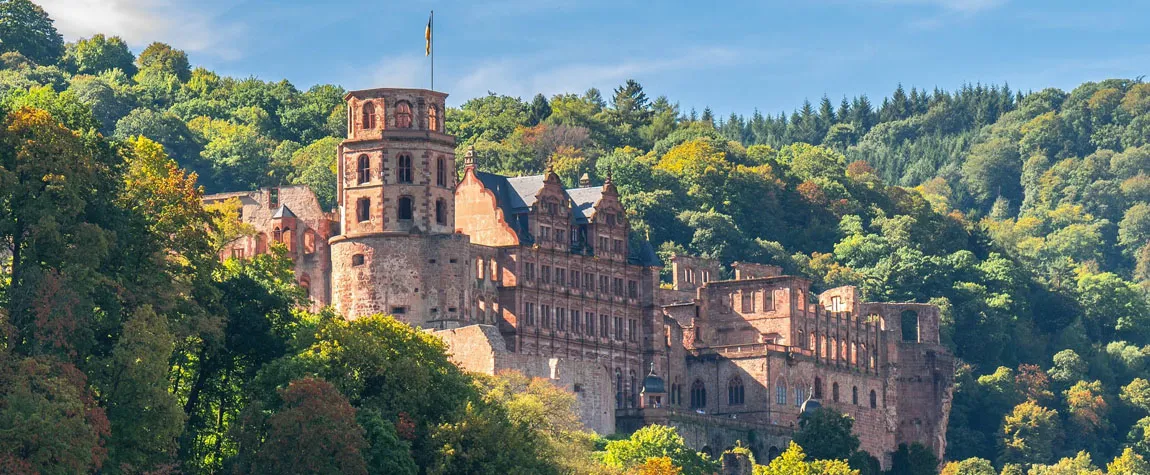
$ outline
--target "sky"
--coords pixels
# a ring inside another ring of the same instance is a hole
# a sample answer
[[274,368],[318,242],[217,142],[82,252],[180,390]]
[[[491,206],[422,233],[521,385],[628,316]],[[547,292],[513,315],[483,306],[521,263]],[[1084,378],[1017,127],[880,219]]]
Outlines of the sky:
[[379,87],[430,87],[430,59],[424,56],[424,30],[430,10],[435,10],[435,89],[450,93],[449,106],[492,92],[530,99],[534,94],[579,93],[596,86],[605,95],[629,78],[640,82],[650,98],[665,95],[685,112],[710,106],[717,115],[786,112],[827,95],[833,101],[866,93],[876,103],[898,86],[952,90],[968,83],[1009,84],[1012,89],[1026,91],[1055,87],[1068,90],[1083,82],[1116,77],[1133,78],[1150,74],[1150,2],[1093,0],[730,0],[726,2],[635,0],[411,0],[407,1],[201,0],[33,0],[45,7],[68,42],[97,33],[122,36],[136,53],[155,40],[186,50],[192,63],[226,75],[290,81],[301,89],[326,82],[352,89]]

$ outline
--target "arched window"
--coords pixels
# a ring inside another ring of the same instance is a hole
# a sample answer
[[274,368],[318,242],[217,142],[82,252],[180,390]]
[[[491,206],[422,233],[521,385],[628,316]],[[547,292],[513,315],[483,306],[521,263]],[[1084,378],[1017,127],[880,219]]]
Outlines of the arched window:
[[877,408],[877,395],[875,391],[871,389],[870,394],[870,408]]
[[406,128],[412,128],[412,111],[411,104],[406,101],[401,101],[396,104],[396,110],[395,114],[396,120],[396,127],[401,129]]
[[787,387],[786,383],[784,379],[780,377],[776,383],[776,404],[785,405],[787,401]]
[[435,206],[435,211],[436,223],[440,225],[447,225],[447,215],[446,202],[442,199],[437,199]]
[[799,381],[794,384],[794,405],[798,407],[802,405],[807,399],[806,387],[803,381]]
[[817,377],[814,380],[813,397],[816,399],[822,399],[823,395],[822,382],[821,378]]
[[428,105],[428,130],[435,131],[439,131],[438,124],[438,107],[434,104]]
[[834,402],[839,402],[839,384],[836,382],[832,384],[832,398]]
[[638,404],[638,394],[637,379],[635,371],[631,369],[630,374],[630,381],[629,390],[628,407],[636,407]]
[[902,340],[906,342],[919,342],[919,327],[918,314],[914,311],[908,310],[901,313],[901,319]]
[[274,228],[273,233],[273,238],[275,242],[282,242],[282,237],[283,237],[281,228],[277,226],[277,227]]
[[294,235],[291,229],[284,227],[282,237],[283,241],[288,251],[294,251],[295,249]]
[[398,183],[413,183],[412,160],[411,155],[405,154],[398,155],[397,164],[397,177],[396,179]]
[[623,408],[623,376],[621,370],[617,367],[615,371],[616,381],[616,408]]
[[693,384],[690,393],[690,408],[704,408],[706,405],[706,392],[704,383],[700,380],[696,380]]
[[730,379],[728,386],[728,405],[740,405],[744,404],[744,386],[740,377],[734,377]]
[[775,446],[771,446],[768,450],[767,460],[768,462],[778,457],[780,453],[780,449]]
[[301,288],[303,288],[307,297],[311,298],[310,281],[309,277],[304,273],[300,278],[299,284]]
[[357,160],[357,184],[364,184],[370,181],[371,172],[370,167],[370,158],[365,154],[359,156]]
[[356,212],[357,222],[365,222],[370,220],[370,198],[359,198],[357,202]]
[[858,390],[857,386],[853,386],[852,389],[852,404],[857,405],[859,404],[858,394]]
[[812,333],[809,337],[809,349],[812,351],[816,350],[817,333]]
[[361,125],[364,130],[374,130],[376,127],[376,113],[374,105],[372,102],[366,102],[362,107],[362,123]]
[[437,186],[443,187],[447,187],[447,180],[446,161],[443,157],[439,157],[436,161],[436,182]]
[[399,197],[398,204],[398,211],[397,215],[399,220],[413,220],[413,201],[411,197],[407,196]]
[[838,356],[838,349],[839,347],[837,338],[831,337],[828,354],[831,360],[837,360]]
[[850,347],[849,360],[852,365],[857,364],[858,360],[857,354],[858,352],[858,347],[855,342],[851,342]]

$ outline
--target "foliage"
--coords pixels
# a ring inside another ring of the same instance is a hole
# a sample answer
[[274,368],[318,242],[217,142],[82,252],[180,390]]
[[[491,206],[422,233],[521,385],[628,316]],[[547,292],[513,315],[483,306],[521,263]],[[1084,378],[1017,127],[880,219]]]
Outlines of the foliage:
[[844,460],[820,460],[808,461],[808,457],[797,443],[792,442],[785,451],[765,466],[759,465],[754,467],[753,475],[859,475],[858,471],[851,468]]
[[711,473],[718,466],[705,455],[686,447],[684,440],[673,428],[659,425],[648,425],[634,432],[628,439],[612,441],[607,444],[603,460],[610,467],[622,470],[626,470],[645,463],[649,458],[668,457],[674,466],[681,468],[684,475]]

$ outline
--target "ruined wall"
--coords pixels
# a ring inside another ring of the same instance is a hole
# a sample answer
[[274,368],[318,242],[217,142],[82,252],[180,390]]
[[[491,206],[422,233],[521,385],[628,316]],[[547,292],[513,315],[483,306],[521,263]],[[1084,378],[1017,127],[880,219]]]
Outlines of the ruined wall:
[[452,359],[465,370],[487,374],[497,374],[502,371],[513,370],[531,377],[543,378],[558,386],[574,393],[578,406],[579,419],[587,428],[603,435],[615,433],[615,415],[611,376],[606,364],[593,360],[579,360],[512,353],[508,350],[498,329],[489,325],[470,325],[454,329],[434,332],[448,344]]

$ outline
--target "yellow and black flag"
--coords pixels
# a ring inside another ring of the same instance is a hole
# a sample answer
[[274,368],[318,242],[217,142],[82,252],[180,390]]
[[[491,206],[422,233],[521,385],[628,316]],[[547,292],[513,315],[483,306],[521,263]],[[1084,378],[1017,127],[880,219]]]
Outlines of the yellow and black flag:
[[425,41],[426,39],[425,56],[430,55],[432,50],[432,38],[433,16],[433,11],[429,17],[429,19],[425,31]]

